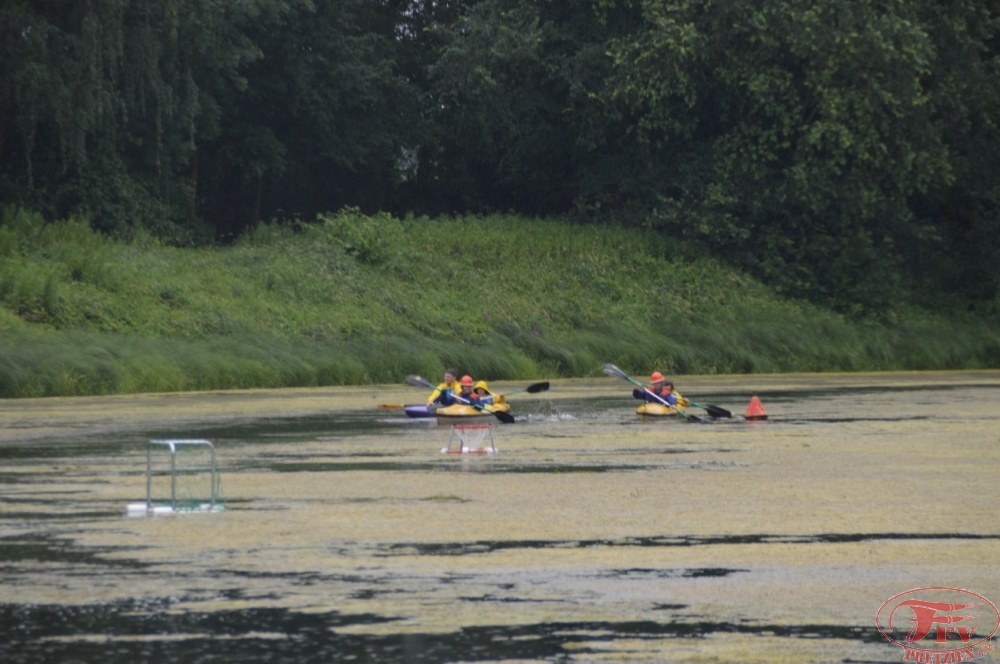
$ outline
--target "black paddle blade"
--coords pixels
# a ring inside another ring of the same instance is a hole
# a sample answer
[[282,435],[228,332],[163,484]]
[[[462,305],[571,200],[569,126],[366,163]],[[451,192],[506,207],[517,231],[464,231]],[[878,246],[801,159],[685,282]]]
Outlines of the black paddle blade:
[[536,393],[549,390],[550,386],[550,382],[538,382],[540,383],[535,383],[528,386],[525,391],[528,393]]
[[708,405],[704,407],[707,412],[711,417],[716,418],[732,418],[733,415],[731,411],[714,405]]
[[492,413],[497,419],[506,424],[510,424],[515,422],[515,418],[508,413],[499,411],[492,411]]
[[411,386],[432,388],[433,390],[435,386],[419,376],[415,375],[409,375],[405,382]]

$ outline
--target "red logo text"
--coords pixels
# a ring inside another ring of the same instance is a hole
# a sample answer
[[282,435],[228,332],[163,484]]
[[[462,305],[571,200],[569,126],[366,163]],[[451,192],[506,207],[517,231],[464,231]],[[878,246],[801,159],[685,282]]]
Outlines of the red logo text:
[[967,590],[945,587],[929,587],[909,590],[887,600],[876,613],[876,622],[879,630],[888,640],[904,649],[904,661],[938,664],[969,661],[989,654],[994,649],[991,639],[1000,629],[1000,612],[992,602],[979,594]]

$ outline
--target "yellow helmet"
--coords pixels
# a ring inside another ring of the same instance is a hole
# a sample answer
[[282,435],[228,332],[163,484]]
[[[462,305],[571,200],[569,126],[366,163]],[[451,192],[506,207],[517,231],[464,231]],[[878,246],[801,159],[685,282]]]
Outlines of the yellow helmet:
[[475,389],[483,389],[489,392],[489,389],[487,384],[486,381],[481,380],[477,382],[476,381],[474,388]]

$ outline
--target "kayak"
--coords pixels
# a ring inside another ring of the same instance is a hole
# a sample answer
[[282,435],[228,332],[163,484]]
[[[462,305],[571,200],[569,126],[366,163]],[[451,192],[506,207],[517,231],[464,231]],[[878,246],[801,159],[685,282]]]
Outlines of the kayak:
[[636,408],[636,414],[643,418],[651,418],[674,417],[678,415],[677,411],[665,405],[654,402],[649,402],[641,405]]
[[494,404],[486,407],[491,410],[481,410],[465,404],[455,404],[445,407],[438,408],[436,411],[437,423],[442,424],[485,423],[494,423],[498,418],[492,413],[493,411],[506,413],[510,412],[510,405],[506,403]]
[[426,404],[421,404],[417,405],[404,405],[404,411],[407,416],[411,418],[431,418],[435,417],[435,413],[433,411],[429,410]]

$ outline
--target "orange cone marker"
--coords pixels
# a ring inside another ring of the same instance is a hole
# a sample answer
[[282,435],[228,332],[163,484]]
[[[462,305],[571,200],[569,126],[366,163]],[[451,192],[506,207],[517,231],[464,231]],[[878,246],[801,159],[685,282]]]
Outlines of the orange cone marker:
[[745,420],[766,420],[768,416],[767,412],[757,396],[753,396],[750,401],[745,413]]

